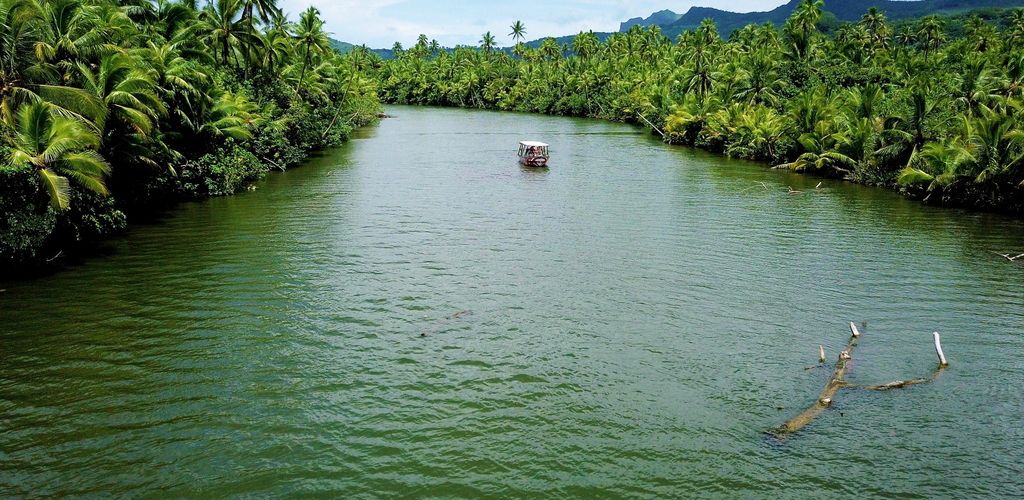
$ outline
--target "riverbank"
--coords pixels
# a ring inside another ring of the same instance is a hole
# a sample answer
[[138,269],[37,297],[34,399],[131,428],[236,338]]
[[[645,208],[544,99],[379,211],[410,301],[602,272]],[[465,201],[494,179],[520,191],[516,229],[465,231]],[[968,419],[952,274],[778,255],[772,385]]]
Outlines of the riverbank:
[[[352,129],[371,125],[377,121],[379,110],[375,107],[352,114],[346,123],[334,125],[336,130],[313,148],[308,145],[287,142],[273,146],[229,140],[212,152],[147,178],[131,180],[132,192],[122,199],[117,196],[102,196],[83,191],[74,191],[70,208],[62,212],[52,208],[34,173],[29,171],[13,172],[0,169],[0,205],[3,215],[0,219],[0,277],[11,279],[37,276],[60,268],[62,263],[75,259],[106,239],[122,232],[137,220],[148,220],[184,201],[224,196],[255,190],[255,184],[272,172],[288,170],[302,165],[315,153],[348,142]],[[280,150],[288,150],[287,156],[281,155]],[[275,159],[268,158],[262,154],[273,154]]]
[[[1016,216],[1024,216],[1024,186],[1006,182],[999,185],[978,186],[966,183],[938,186],[916,184],[902,185],[897,182],[882,182],[875,178],[863,177],[852,175],[841,176],[833,172],[810,171],[813,169],[795,169],[803,173],[820,178],[839,179],[867,186],[885,188],[899,193],[909,199],[933,206],[964,209]],[[671,137],[662,131],[662,127],[658,127],[638,115],[639,120],[626,117],[613,117],[597,115],[580,115],[517,110],[517,112],[533,113],[551,116],[559,116],[605,120],[643,128],[653,135],[661,138],[667,145],[679,147],[689,147],[731,158],[736,158],[759,162],[766,168],[790,168],[785,164],[772,163],[762,158],[727,154],[722,145],[713,146],[708,143],[702,146],[687,142],[678,136]],[[506,111],[496,107],[456,106],[432,103],[424,104],[414,104],[399,102],[391,102],[387,104],[434,106],[485,110],[490,111]]]
[[927,17],[897,37],[879,11],[866,13],[863,20],[825,34],[814,23],[822,14],[815,2],[804,2],[785,27],[749,26],[723,41],[710,21],[672,41],[655,28],[614,34],[602,43],[593,33],[579,33],[570,48],[559,46],[552,38],[537,48],[518,45],[515,54],[463,48],[435,53],[420,45],[399,52],[377,70],[382,100],[392,103],[447,106],[599,118],[632,123],[648,122],[663,133],[665,141],[802,172],[897,190],[907,197],[932,204],[1024,215],[1024,134],[1022,128],[1024,53],[1015,41],[1024,37],[1024,16],[1002,11],[992,21],[972,17],[968,29],[953,30],[957,18]]
[[[0,139],[0,277],[46,270],[83,247],[123,230],[132,218],[147,216],[181,200],[230,195],[246,189],[270,171],[286,169],[304,162],[311,152],[336,146],[347,140],[352,128],[373,122],[381,107],[360,51],[344,55],[332,50],[318,9],[309,6],[294,23],[271,2],[257,8],[241,2],[181,3],[126,5],[112,0],[80,1],[62,0],[50,2],[8,2],[0,5],[0,58],[2,65]],[[53,33],[53,19],[62,19],[59,37]]]

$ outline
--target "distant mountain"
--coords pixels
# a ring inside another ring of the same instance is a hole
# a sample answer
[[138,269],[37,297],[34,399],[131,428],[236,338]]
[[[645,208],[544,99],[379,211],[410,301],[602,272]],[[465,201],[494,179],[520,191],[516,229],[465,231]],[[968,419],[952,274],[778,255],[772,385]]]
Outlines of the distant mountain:
[[[558,44],[568,46],[570,50],[572,50],[572,46],[577,35],[566,35],[568,36],[553,37]],[[525,42],[524,45],[531,48],[537,48],[541,46],[547,38],[543,38]],[[615,33],[607,32],[593,32],[599,41],[604,42]],[[508,47],[503,49],[510,53],[514,47]]]
[[[353,50],[356,46],[350,43],[344,42],[330,38],[329,39],[330,45],[340,53],[345,54]],[[375,53],[383,59],[390,59],[394,56],[390,49],[370,49],[371,52]]]
[[[1024,7],[1024,0],[826,0],[824,10],[834,15],[840,21],[858,21],[869,8],[874,7],[884,12],[890,20],[896,20],[921,17],[932,14],[951,14],[975,9]],[[716,22],[720,33],[725,36],[749,24],[761,24],[769,22],[781,26],[790,16],[798,5],[800,0],[791,0],[786,4],[767,12],[736,13],[708,7],[694,7],[684,14],[671,22],[646,24],[644,20],[637,18],[622,24],[623,32],[633,25],[627,26],[630,22],[644,26],[656,24],[661,26],[666,35],[673,37],[684,31],[695,29],[705,19],[711,19]],[[663,11],[646,18],[664,19]]]
[[670,10],[662,10],[653,14],[646,18],[634,18],[620,24],[620,32],[625,32],[637,25],[644,27],[657,25],[662,26],[672,24],[683,16]]

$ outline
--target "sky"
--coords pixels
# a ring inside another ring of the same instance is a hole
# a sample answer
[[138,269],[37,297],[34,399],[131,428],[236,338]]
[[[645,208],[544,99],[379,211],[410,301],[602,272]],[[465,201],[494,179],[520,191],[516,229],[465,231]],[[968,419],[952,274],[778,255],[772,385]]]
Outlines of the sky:
[[490,31],[502,46],[512,46],[510,24],[520,19],[526,26],[528,40],[552,36],[570,35],[583,31],[617,31],[619,23],[633,17],[646,17],[656,11],[667,9],[683,14],[693,5],[712,7],[738,12],[772,10],[786,0],[693,0],[687,1],[639,0],[528,0],[511,2],[479,0],[278,0],[278,4],[294,19],[310,5],[316,6],[321,12],[332,38],[355,44],[365,44],[372,48],[390,48],[396,40],[407,47],[413,44],[421,33],[447,46],[462,44],[477,45],[483,33]]

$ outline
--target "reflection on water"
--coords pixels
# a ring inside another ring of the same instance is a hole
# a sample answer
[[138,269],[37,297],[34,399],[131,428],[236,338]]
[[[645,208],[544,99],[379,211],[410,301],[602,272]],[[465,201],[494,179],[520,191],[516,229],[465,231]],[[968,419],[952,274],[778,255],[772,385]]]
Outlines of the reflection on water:
[[[1024,268],[990,252],[1024,250],[1024,227],[1009,218],[929,208],[876,189],[784,173],[659,143],[630,127],[593,121],[454,110],[404,108],[345,147],[315,159],[304,168],[273,176],[255,193],[182,205],[161,224],[140,227],[111,244],[111,254],[39,280],[0,285],[0,480],[3,494],[147,495],[308,494],[452,496],[666,496],[692,493],[753,496],[846,494],[959,497],[1023,495],[1020,449],[1024,446],[1021,340]],[[783,444],[766,442],[763,433],[812,404],[829,370],[809,370],[822,343],[832,357],[844,345],[848,320],[869,322],[848,378],[859,385],[927,375],[935,365],[929,334],[940,329],[952,366],[933,384],[887,393],[848,390],[812,425]],[[528,137],[553,144],[550,169],[525,169],[515,161],[516,143]]]

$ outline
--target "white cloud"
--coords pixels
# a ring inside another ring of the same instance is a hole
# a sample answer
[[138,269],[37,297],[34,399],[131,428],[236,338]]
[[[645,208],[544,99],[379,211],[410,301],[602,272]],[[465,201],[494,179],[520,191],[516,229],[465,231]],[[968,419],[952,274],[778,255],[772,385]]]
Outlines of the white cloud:
[[526,23],[529,39],[573,34],[583,30],[616,31],[620,22],[633,17],[645,17],[658,10],[669,9],[682,13],[695,4],[737,11],[766,10],[781,4],[786,0],[693,0],[682,2],[655,0],[531,0],[512,2],[487,2],[466,0],[279,0],[279,5],[294,18],[311,3],[320,10],[332,37],[355,44],[366,44],[374,48],[389,48],[397,40],[408,47],[421,33],[446,45],[476,44],[484,31],[491,31],[501,44],[512,44],[507,35],[509,25],[518,19]]

